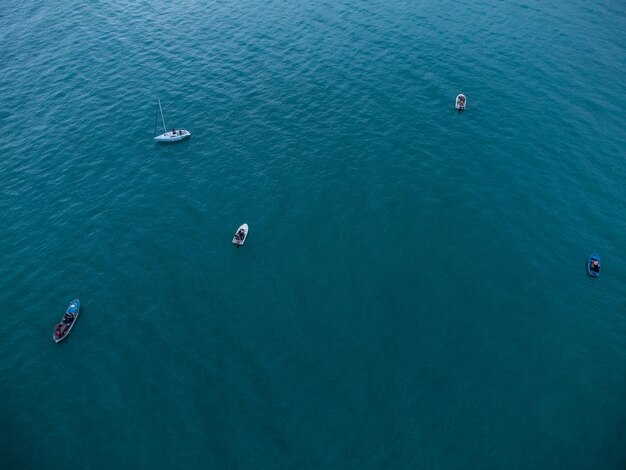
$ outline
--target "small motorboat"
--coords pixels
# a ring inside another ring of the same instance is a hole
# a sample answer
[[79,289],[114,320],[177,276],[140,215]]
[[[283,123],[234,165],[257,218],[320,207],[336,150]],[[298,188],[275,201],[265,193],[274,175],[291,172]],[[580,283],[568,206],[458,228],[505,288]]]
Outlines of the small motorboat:
[[236,245],[237,247],[242,246],[243,246],[246,240],[248,233],[248,225],[246,224],[242,224],[237,230],[232,240],[232,243]]
[[54,330],[53,335],[53,339],[57,344],[62,340],[67,337],[75,322],[78,316],[80,307],[80,303],[79,299],[74,299],[69,305],[60,323],[57,324]]
[[599,277],[601,270],[601,261],[600,257],[596,252],[589,256],[587,268],[588,268],[588,274],[593,277]]
[[457,95],[455,102],[455,108],[460,111],[461,111],[465,110],[467,102],[466,99],[465,95],[461,93]]
[[[191,134],[189,131],[182,129],[172,129],[171,131],[167,131],[167,128],[165,124],[164,117],[160,101],[158,98],[158,109],[160,113],[162,119],[163,127],[163,133],[154,137],[155,142],[175,142],[180,141],[187,138],[191,136]],[[158,113],[155,117],[155,134],[156,132],[156,125],[158,117]]]

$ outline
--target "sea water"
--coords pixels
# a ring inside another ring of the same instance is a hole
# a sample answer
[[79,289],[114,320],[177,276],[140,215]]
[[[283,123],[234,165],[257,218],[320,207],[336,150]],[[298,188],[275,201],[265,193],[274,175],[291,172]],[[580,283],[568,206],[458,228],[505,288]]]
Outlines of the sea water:
[[[617,469],[626,466],[626,140],[624,113],[626,106],[626,9],[621,1],[580,1],[286,0],[95,2],[26,0],[3,8],[0,17],[0,272],[2,276],[0,344],[0,463],[2,468],[232,468]],[[190,130],[192,139],[172,146],[153,142],[156,98],[162,101],[167,126]],[[55,345],[51,333],[70,301],[78,296],[83,307],[69,338]],[[603,275],[595,280],[586,274],[586,258],[596,250],[603,258]],[[246,246],[237,250],[230,241],[241,223],[251,226]],[[467,111],[456,113],[453,101],[459,92],[467,94]]]

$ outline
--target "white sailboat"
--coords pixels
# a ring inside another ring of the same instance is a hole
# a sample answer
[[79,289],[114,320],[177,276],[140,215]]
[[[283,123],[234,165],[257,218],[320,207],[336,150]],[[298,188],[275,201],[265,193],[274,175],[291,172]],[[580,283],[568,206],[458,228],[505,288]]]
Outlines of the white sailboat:
[[[167,131],[167,128],[165,124],[164,117],[160,101],[158,98],[158,106],[162,120],[164,133],[161,134],[154,137],[154,140],[158,142],[173,142],[180,141],[187,138],[191,136],[191,134],[189,131],[182,129],[172,129],[171,131]],[[155,119],[155,134],[156,132],[156,117]]]

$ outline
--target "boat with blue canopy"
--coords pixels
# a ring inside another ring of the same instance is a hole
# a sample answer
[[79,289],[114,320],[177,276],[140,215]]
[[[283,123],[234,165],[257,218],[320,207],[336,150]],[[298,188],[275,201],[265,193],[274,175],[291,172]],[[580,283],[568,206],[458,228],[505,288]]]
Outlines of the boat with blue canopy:
[[74,299],[69,305],[60,323],[57,324],[54,330],[53,335],[53,339],[57,344],[62,340],[67,337],[73,326],[79,314],[80,308],[80,303],[79,299]]

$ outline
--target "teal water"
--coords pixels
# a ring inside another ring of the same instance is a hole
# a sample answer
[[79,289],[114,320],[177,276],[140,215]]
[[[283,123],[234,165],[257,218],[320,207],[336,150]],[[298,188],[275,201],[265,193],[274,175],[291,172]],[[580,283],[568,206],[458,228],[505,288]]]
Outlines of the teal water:
[[[614,469],[626,467],[626,130],[626,10],[622,1],[343,1],[133,2],[51,2],[24,0],[0,14],[0,192],[1,309],[4,320],[0,332],[0,463],[2,468],[242,468]],[[152,140],[156,96],[161,96],[168,125],[189,129],[194,137],[180,144],[158,147]],[[54,326],[74,296],[82,299],[81,315],[69,338],[57,345],[50,339]],[[596,281],[586,275],[585,260],[595,250],[603,256],[604,271]],[[229,243],[236,228],[245,221],[251,226],[247,245],[238,251]],[[462,90],[469,99],[464,115],[453,111],[454,96]]]

